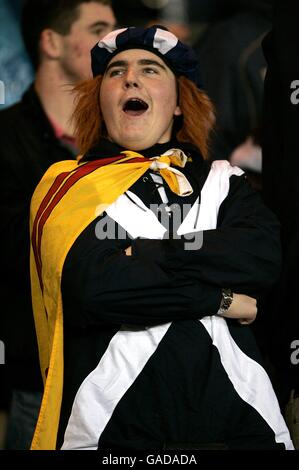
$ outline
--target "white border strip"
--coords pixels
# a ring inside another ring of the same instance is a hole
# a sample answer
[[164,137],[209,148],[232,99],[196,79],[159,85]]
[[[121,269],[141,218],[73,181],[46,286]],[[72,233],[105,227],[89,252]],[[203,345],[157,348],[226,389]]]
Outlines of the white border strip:
[[129,388],[134,382],[158,346],[171,324],[171,323],[161,325],[149,328],[139,329],[133,327],[129,329],[122,327],[120,331],[114,335],[106,351],[98,365],[83,382],[76,396],[66,431],[62,450],[97,450],[99,439],[119,402]]
[[267,374],[261,365],[249,357],[240,349],[231,336],[226,322],[222,317],[212,316],[199,320],[203,325],[212,339],[214,345],[218,350],[222,364],[233,386],[237,393],[243,400],[254,408],[263,418],[275,434],[275,439],[277,443],[283,443],[287,450],[294,450],[290,435],[281,413],[279,405],[271,383]]

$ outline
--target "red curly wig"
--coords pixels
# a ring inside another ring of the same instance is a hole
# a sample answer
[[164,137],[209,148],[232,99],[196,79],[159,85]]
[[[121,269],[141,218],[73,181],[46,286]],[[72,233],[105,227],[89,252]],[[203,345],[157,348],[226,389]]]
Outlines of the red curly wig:
[[[209,98],[203,91],[199,90],[193,82],[182,75],[178,80],[179,104],[183,115],[182,124],[176,135],[178,141],[191,143],[198,147],[202,154],[204,159],[208,159],[208,150],[209,136],[215,121],[213,106]],[[73,116],[75,127],[75,135],[80,154],[84,154],[99,142],[101,137],[107,137],[107,133],[103,119],[100,104],[100,92],[102,76],[98,76],[94,78],[80,83],[73,89],[76,93],[76,104]]]

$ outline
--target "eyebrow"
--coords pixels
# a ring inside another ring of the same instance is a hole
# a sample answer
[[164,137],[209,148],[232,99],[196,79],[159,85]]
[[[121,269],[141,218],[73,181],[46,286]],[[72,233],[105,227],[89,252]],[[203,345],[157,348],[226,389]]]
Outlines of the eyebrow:
[[98,21],[88,26],[89,31],[90,30],[95,29],[99,27],[101,27],[105,28],[111,25],[107,22],[103,21]]
[[[137,61],[138,66],[139,65],[155,65],[159,67],[164,70],[166,70],[166,68],[164,65],[157,61],[153,59],[141,59]],[[129,62],[125,60],[116,60],[108,65],[108,66],[105,73],[107,73],[111,68],[116,67],[123,67],[127,66]]]

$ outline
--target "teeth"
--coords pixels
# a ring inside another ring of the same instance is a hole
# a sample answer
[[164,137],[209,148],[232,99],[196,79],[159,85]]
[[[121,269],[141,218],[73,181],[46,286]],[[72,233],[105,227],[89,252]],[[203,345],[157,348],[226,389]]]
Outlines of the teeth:
[[133,101],[142,103],[146,104],[145,103],[142,99],[137,98],[133,98],[128,101]]

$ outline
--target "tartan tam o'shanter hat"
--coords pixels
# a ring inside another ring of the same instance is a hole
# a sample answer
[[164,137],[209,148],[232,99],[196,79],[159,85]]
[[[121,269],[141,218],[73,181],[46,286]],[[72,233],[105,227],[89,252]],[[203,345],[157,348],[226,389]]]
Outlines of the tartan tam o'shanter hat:
[[111,32],[103,38],[95,45],[91,51],[91,59],[93,76],[102,75],[111,59],[116,55],[121,52],[128,49],[142,49],[147,50],[159,56],[174,73],[177,76],[183,75],[195,83],[198,88],[202,88],[202,83],[200,75],[198,59],[194,50],[189,46],[183,43],[172,33],[162,26],[152,26],[148,28],[132,27],[119,29]]

